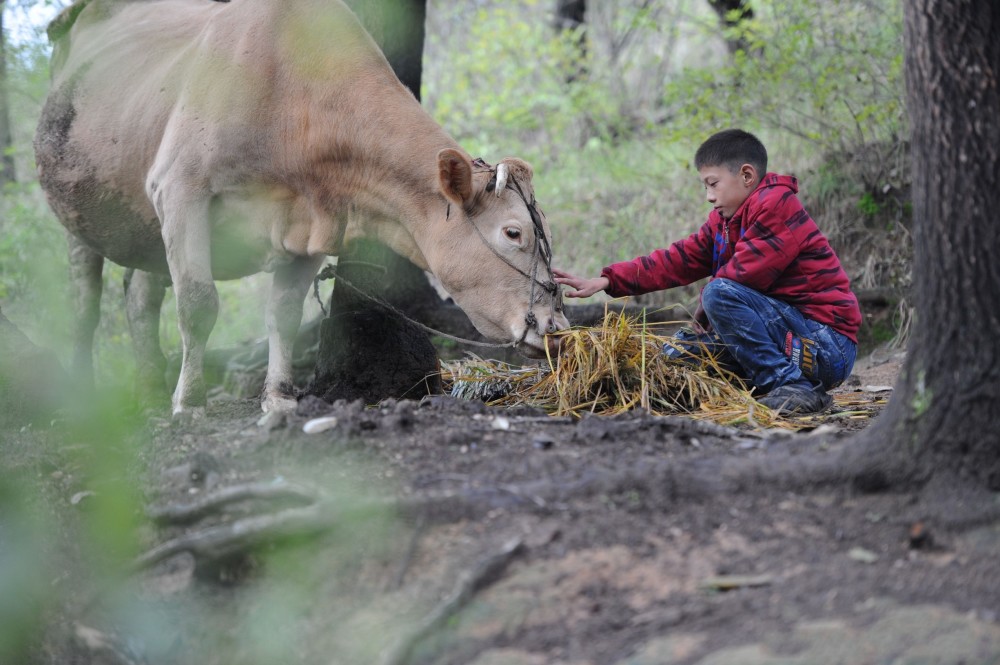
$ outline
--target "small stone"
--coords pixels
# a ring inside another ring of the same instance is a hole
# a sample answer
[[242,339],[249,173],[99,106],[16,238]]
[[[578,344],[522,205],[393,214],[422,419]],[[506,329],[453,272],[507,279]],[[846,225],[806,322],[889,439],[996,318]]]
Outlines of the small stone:
[[880,556],[876,553],[861,547],[855,547],[848,551],[848,557],[854,560],[862,563],[871,564],[877,562]]
[[772,585],[773,579],[771,575],[719,575],[702,581],[701,586],[706,589],[720,591],[729,591],[742,588],[752,588]]
[[531,442],[536,449],[547,450],[553,446],[555,442],[550,436],[542,434],[544,435],[536,435]]
[[923,522],[918,521],[911,525],[909,532],[909,546],[913,549],[930,549],[934,543],[933,537],[929,529]]
[[338,423],[338,418],[335,416],[327,416],[325,417],[321,417],[310,420],[303,425],[303,432],[310,434],[319,433],[336,427]]

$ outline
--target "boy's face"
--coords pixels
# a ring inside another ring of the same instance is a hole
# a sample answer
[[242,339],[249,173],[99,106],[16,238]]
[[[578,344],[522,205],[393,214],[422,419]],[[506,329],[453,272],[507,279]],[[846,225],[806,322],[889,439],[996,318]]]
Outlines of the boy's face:
[[743,164],[735,174],[726,166],[703,166],[699,171],[699,176],[705,188],[707,201],[726,219],[731,218],[757,185],[757,176],[756,169],[748,164]]

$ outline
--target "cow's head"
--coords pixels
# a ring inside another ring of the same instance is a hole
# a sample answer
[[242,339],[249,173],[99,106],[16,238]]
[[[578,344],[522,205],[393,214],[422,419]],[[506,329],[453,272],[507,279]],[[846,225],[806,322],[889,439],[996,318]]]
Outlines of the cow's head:
[[[540,357],[545,355],[545,335],[566,328],[569,324],[562,311],[561,293],[551,274],[551,236],[544,215],[535,203],[531,167],[522,160],[507,157],[494,167],[481,160],[471,160],[458,150],[446,149],[438,153],[439,187],[445,198],[444,224],[426,255],[432,271],[481,333],[499,342],[514,342],[525,356]],[[549,338],[550,350],[555,346],[553,338]]]

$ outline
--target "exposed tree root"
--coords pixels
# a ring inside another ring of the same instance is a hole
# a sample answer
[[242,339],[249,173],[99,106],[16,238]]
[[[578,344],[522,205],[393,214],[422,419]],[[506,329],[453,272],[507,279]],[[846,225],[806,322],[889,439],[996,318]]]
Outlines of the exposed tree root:
[[156,564],[181,552],[189,552],[201,562],[222,560],[267,542],[323,532],[333,526],[340,514],[329,504],[322,501],[308,506],[287,509],[272,513],[243,518],[230,523],[197,530],[169,540],[140,555],[133,563],[134,569],[140,570]]
[[186,503],[175,503],[149,508],[146,515],[157,524],[187,524],[195,522],[231,504],[246,501],[265,501],[286,500],[306,505],[316,503],[321,497],[313,490],[280,479],[264,482],[257,482],[225,487]]
[[222,489],[190,503],[172,504],[149,512],[158,523],[186,525],[214,514],[239,501],[292,501],[302,504],[190,531],[150,549],[135,561],[136,570],[148,567],[181,552],[190,552],[201,563],[225,559],[245,552],[264,543],[322,533],[349,518],[390,511],[419,524],[437,524],[477,518],[494,509],[547,513],[568,509],[574,502],[594,496],[638,495],[648,505],[667,506],[684,501],[701,500],[730,493],[746,493],[775,490],[801,492],[836,487],[865,492],[920,488],[931,478],[926,460],[908,458],[884,443],[873,429],[874,437],[865,435],[838,441],[820,436],[799,435],[782,437],[765,450],[747,457],[696,457],[680,460],[642,461],[621,470],[590,469],[518,483],[444,491],[420,492],[409,496],[356,502],[346,506],[337,506],[320,492],[286,482],[252,483]]
[[405,577],[411,564],[419,542],[425,530],[426,524],[426,517],[422,515],[418,519],[410,538],[402,559],[397,567],[397,571],[387,586],[387,590],[395,590],[401,588]]
[[[458,513],[476,512],[481,506],[494,505],[481,493],[433,493],[393,502],[381,501],[369,502],[343,510],[335,510],[332,501],[311,490],[281,482],[245,484],[222,489],[189,504],[174,504],[148,511],[151,517],[161,524],[186,524],[209,515],[234,502],[249,499],[291,499],[311,502],[307,505],[239,519],[229,523],[194,530],[160,544],[141,555],[133,563],[134,570],[142,570],[183,552],[190,553],[202,564],[228,559],[264,543],[319,534],[332,528],[348,516],[354,518],[367,511],[377,512],[392,508],[417,515],[417,527],[394,584],[400,584],[428,515],[439,521],[442,515],[455,516],[454,507],[459,506]],[[512,559],[525,549],[521,539],[514,539],[467,571],[460,575],[452,592],[411,631],[384,652],[380,660],[383,665],[406,665],[415,646],[439,629],[465,606],[474,595],[500,577]],[[520,491],[503,488],[501,494],[521,495]],[[527,500],[528,505],[539,506],[537,501]],[[498,493],[485,493],[495,499]],[[453,510],[440,510],[447,505]]]
[[840,455],[826,453],[792,454],[768,451],[755,458],[668,460],[653,464],[646,462],[624,469],[612,471],[594,469],[512,485],[420,493],[395,499],[367,501],[338,508],[318,491],[284,482],[257,482],[220,489],[193,502],[169,505],[149,510],[150,517],[160,524],[186,525],[214,514],[239,501],[291,500],[305,505],[244,517],[231,522],[188,531],[145,552],[133,562],[136,569],[144,569],[181,552],[190,552],[201,563],[229,558],[267,542],[322,533],[344,518],[390,510],[417,522],[444,523],[478,517],[493,509],[559,512],[575,500],[600,494],[612,496],[624,492],[639,492],[649,502],[666,505],[684,500],[698,499],[729,492],[744,492],[765,486],[787,490],[843,483],[847,480]]
[[524,550],[524,544],[519,538],[506,543],[503,547],[480,562],[475,568],[460,575],[451,594],[429,613],[419,625],[384,652],[379,661],[381,665],[405,665],[409,660],[413,650],[417,644],[439,629],[468,603],[476,593],[498,579],[512,560]]

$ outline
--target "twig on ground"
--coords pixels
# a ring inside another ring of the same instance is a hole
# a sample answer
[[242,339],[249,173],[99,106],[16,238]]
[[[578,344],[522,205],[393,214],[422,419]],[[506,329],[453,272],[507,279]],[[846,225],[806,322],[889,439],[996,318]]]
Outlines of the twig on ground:
[[325,531],[333,526],[339,515],[327,502],[319,502],[306,507],[292,508],[272,513],[244,518],[227,524],[206,528],[170,539],[139,556],[133,563],[134,569],[139,570],[149,567],[181,552],[188,552],[201,560],[219,560],[261,544],[275,540]]
[[404,578],[410,566],[420,538],[422,536],[427,521],[426,514],[421,513],[418,517],[402,560],[388,588],[390,590],[398,589],[402,586]]
[[308,488],[288,482],[282,479],[276,479],[271,481],[261,482],[253,482],[225,487],[186,503],[175,503],[149,508],[147,512],[148,517],[157,524],[187,524],[197,521],[209,514],[233,503],[250,500],[288,500],[307,505],[320,501],[322,497],[316,492]]
[[456,614],[471,600],[475,593],[489,585],[498,579],[512,560],[525,549],[522,539],[515,539],[508,542],[497,552],[489,556],[473,569],[462,574],[459,578],[451,594],[430,612],[418,626],[383,653],[380,661],[381,665],[406,665],[416,645],[437,630]]

